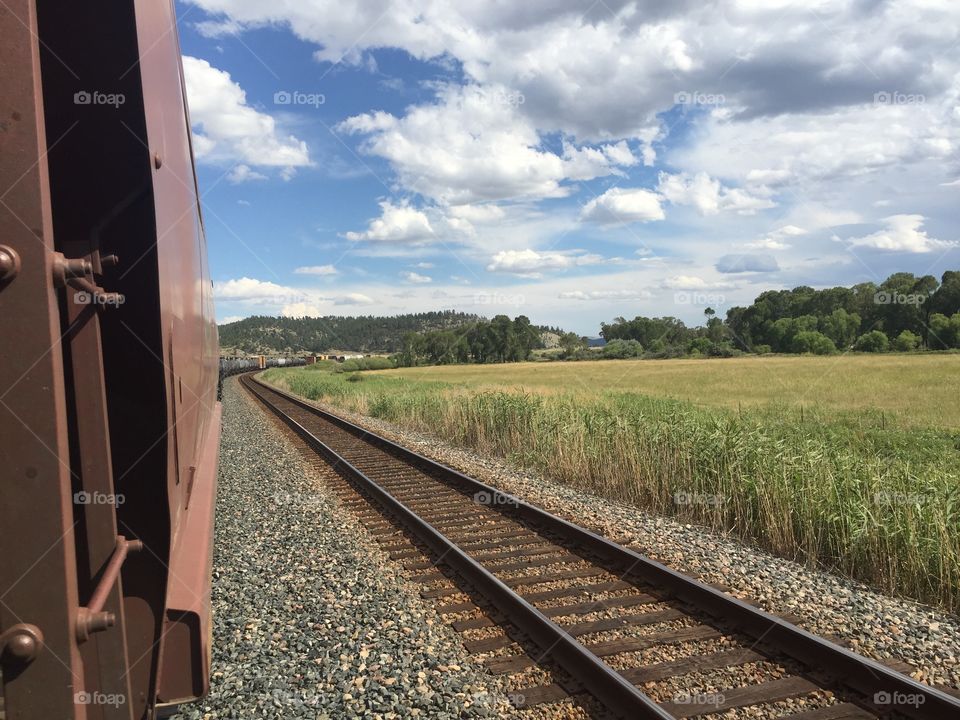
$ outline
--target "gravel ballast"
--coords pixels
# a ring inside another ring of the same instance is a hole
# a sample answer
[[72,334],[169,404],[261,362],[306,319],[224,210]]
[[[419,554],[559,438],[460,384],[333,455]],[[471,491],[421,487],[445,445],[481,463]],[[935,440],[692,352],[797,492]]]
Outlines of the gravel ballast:
[[505,461],[454,446],[428,434],[404,430],[388,422],[350,412],[325,403],[313,403],[411,449],[599,533],[678,570],[727,587],[739,597],[752,599],[768,612],[788,614],[798,619],[798,625],[816,634],[832,636],[848,643],[851,649],[879,661],[903,660],[915,668],[914,679],[960,689],[960,618],[904,599],[883,595],[862,584],[771,555],[730,536],[668,518],[648,514],[638,508],[585,493],[513,467]]
[[280,429],[232,378],[225,382],[213,578],[214,641],[211,692],[203,701],[180,708],[178,720],[262,718],[458,718],[503,716],[510,708],[497,680],[466,654],[457,636],[418,595],[418,587],[405,581],[357,520],[323,484],[323,471],[310,468]]

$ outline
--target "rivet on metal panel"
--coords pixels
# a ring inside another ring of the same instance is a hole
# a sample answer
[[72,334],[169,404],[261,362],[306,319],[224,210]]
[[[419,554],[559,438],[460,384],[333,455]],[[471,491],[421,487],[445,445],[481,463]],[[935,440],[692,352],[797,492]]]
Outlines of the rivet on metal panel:
[[5,245],[0,245],[0,282],[12,280],[19,272],[21,267],[21,263],[19,255],[13,248]]
[[159,170],[162,166],[162,158],[159,153],[154,153],[153,159],[155,168]]
[[43,635],[39,628],[31,624],[18,624],[13,626],[0,636],[0,657],[19,664],[25,664],[33,661],[39,654],[44,645]]
[[118,256],[115,254],[111,254],[109,255],[101,256],[100,261],[102,266],[109,267],[114,266],[118,264],[119,260]]

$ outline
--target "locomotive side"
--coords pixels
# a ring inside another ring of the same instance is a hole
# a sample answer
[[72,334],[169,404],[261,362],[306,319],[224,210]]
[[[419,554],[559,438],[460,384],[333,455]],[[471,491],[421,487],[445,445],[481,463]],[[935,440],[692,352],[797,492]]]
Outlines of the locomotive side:
[[0,14],[0,240],[0,414],[0,628],[6,718],[142,718],[154,716],[157,706],[187,701],[205,694],[209,681],[212,530],[220,420],[217,334],[172,1],[141,0],[64,4],[46,0],[10,0]]

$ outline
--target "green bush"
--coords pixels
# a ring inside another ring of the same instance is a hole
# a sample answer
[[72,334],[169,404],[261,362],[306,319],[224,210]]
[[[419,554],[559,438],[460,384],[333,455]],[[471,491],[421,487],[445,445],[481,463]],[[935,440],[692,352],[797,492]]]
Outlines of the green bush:
[[837,353],[837,348],[832,340],[820,332],[811,330],[804,330],[797,333],[794,337],[790,345],[792,352],[799,353],[810,353],[818,355],[828,355]]
[[893,349],[897,351],[904,352],[912,351],[918,348],[922,338],[908,330],[904,330],[893,340]]
[[753,346],[753,352],[757,354],[768,354],[772,352],[771,346],[767,344],[758,344]]
[[389,358],[379,357],[367,357],[362,358],[346,360],[333,366],[333,372],[337,373],[390,369],[396,367],[395,363]]
[[859,336],[854,346],[855,350],[861,352],[886,352],[889,348],[889,341],[886,335],[877,329]]
[[639,357],[643,354],[644,350],[642,345],[637,340],[628,340],[614,339],[605,345],[601,351],[601,355],[605,358],[620,359]]

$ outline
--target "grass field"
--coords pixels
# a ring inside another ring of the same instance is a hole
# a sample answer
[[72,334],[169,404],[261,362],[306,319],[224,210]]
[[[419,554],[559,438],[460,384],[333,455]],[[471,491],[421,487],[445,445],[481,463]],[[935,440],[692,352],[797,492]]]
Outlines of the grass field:
[[461,445],[503,457],[572,486],[659,513],[729,531],[777,553],[836,570],[888,591],[960,611],[960,355],[741,358],[725,360],[615,361],[417,368],[359,373],[331,373],[327,368],[270,370],[266,378],[297,393],[448,439]]
[[715,406],[733,409],[782,405],[799,411],[800,406],[816,411],[878,415],[883,413],[905,425],[960,428],[960,354],[851,355],[839,357],[753,356],[721,360],[620,360],[568,363],[522,363],[503,365],[470,365],[406,368],[387,373],[404,378],[452,383],[471,388],[520,388],[530,391],[594,394],[606,391],[626,391],[688,401],[698,406]]

